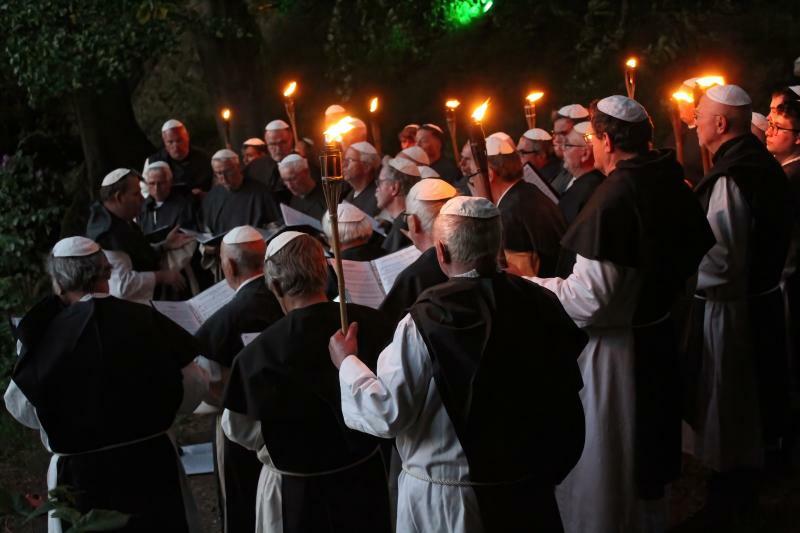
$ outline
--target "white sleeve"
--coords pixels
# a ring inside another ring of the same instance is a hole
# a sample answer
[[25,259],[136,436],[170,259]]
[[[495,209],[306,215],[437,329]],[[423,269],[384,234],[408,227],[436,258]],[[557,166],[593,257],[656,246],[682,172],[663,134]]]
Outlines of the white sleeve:
[[265,445],[263,439],[260,421],[254,420],[247,416],[225,409],[221,418],[221,426],[226,437],[232,441],[250,450],[258,451]]
[[744,275],[747,267],[747,256],[749,229],[751,218],[750,210],[734,180],[723,176],[717,180],[712,190],[707,213],[707,218],[717,242],[707,253],[700,262],[697,286],[698,290],[720,286]]
[[155,272],[138,272],[133,270],[130,258],[125,252],[103,250],[112,268],[112,272],[109,282],[110,294],[119,298],[132,301],[145,302],[152,300],[156,283]]
[[610,262],[593,260],[577,255],[572,274],[565,279],[559,278],[546,278],[530,277],[526,278],[552,291],[556,295],[568,314],[579,327],[587,327],[596,322],[612,299],[619,286],[624,274],[622,267]]
[[394,437],[416,420],[426,399],[432,375],[430,359],[426,345],[410,315],[406,315],[397,326],[392,343],[380,354],[377,365],[377,376],[361,361],[355,356],[348,356],[341,365],[339,372],[342,408],[345,422],[350,428],[380,437],[389,438]]
[[199,366],[196,362],[193,361],[182,368],[183,382],[183,399],[178,411],[179,413],[190,414],[196,409],[209,392],[209,377],[208,372]]
[[4,396],[4,400],[7,411],[20,423],[29,428],[39,430],[41,427],[35,408],[17,385],[11,380]]

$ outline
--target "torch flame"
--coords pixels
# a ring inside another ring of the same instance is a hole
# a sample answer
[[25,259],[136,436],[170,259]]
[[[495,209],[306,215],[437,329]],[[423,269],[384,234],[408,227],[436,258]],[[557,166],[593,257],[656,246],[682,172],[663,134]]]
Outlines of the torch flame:
[[680,90],[672,94],[672,98],[680,102],[693,103],[694,99],[692,95],[685,91]]
[[724,85],[725,83],[724,77],[717,75],[711,75],[705,76],[696,79],[696,83],[700,88],[706,89],[712,86],[717,85]]
[[460,106],[460,102],[458,100],[454,99],[448,99],[445,104],[447,108],[454,110],[458,107]]
[[228,121],[231,117],[231,110],[228,108],[224,108],[221,113],[223,120]]
[[483,103],[474,110],[471,116],[477,122],[481,122],[484,116],[489,104],[490,99],[488,97]]
[[544,93],[540,91],[536,91],[538,92],[532,92],[526,96],[526,100],[530,103],[533,104],[544,96]]
[[288,98],[289,97],[293,95],[296,90],[297,86],[297,82],[293,81],[288,84],[283,93],[283,96]]
[[373,113],[378,109],[378,105],[379,101],[378,97],[375,97],[370,100],[370,104],[369,113]]
[[341,142],[343,134],[347,133],[355,127],[353,123],[354,120],[352,116],[347,116],[342,119],[328,128],[328,129],[324,131],[325,141],[328,142],[336,141]]
[[637,68],[638,62],[638,61],[635,57],[631,57],[625,62],[626,66],[632,69],[633,69]]

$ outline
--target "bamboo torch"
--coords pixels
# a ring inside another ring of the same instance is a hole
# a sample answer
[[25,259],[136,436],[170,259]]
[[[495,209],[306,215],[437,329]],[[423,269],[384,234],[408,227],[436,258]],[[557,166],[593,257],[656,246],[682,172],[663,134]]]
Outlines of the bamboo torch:
[[456,129],[457,125],[456,120],[456,109],[460,106],[460,102],[455,99],[448,99],[445,104],[446,110],[446,119],[451,141],[454,156],[454,160],[457,165],[460,164],[460,156],[457,144],[457,140]]
[[232,113],[230,109],[226,107],[221,112],[221,116],[223,120],[224,124],[225,132],[225,140],[226,148],[231,149],[231,139],[230,135],[231,125],[231,121]]
[[293,133],[294,145],[297,146],[299,139],[296,126],[295,105],[293,96],[297,88],[297,84],[295,81],[291,81],[286,87],[283,92],[286,113],[287,113]]
[[489,180],[487,152],[486,147],[485,136],[482,126],[482,122],[490,100],[487,98],[483,103],[474,110],[471,116],[473,120],[469,132],[469,138],[470,146],[475,163],[479,172],[479,178],[474,184],[476,196],[480,196],[484,197],[490,201],[493,201]]
[[528,129],[532,129],[536,127],[536,102],[544,96],[544,93],[540,91],[535,91],[527,95],[525,100],[524,109],[525,117]]
[[[709,88],[715,85],[724,85],[725,81],[723,77],[718,75],[708,75],[706,76],[700,77],[695,80],[693,99],[696,105],[698,105],[701,98]],[[704,174],[708,173],[711,167],[711,156],[708,148],[700,144],[700,150]]]
[[342,267],[341,251],[338,226],[338,207],[344,185],[344,179],[342,169],[342,135],[353,128],[352,117],[348,116],[339,121],[324,132],[325,144],[320,159],[322,186],[330,220],[333,240],[332,244],[338,285],[341,328],[343,334],[347,334],[348,324],[345,284]]
[[634,56],[627,59],[625,66],[625,84],[628,97],[632,99],[635,99],[636,81],[636,69],[638,65],[638,60]]
[[373,141],[373,145],[380,156],[382,153],[380,127],[377,114],[379,105],[379,98],[376,96],[371,99],[369,108],[370,118],[370,124]]
[[681,124],[681,110],[682,106],[693,106],[694,102],[694,97],[686,91],[678,90],[672,94],[672,99],[674,103],[671,107],[671,120],[676,149],[676,156],[680,164],[684,165],[684,142]]

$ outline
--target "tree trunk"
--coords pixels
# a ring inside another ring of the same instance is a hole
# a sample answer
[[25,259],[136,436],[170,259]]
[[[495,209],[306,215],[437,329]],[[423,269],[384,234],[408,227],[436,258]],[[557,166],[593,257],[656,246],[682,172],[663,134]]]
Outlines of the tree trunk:
[[216,117],[220,138],[220,146],[224,145],[224,124],[220,116],[221,108],[228,107],[232,110],[231,131],[231,144],[236,151],[243,141],[252,136],[262,137],[269,107],[278,95],[267,87],[267,73],[263,62],[262,43],[257,25],[243,0],[205,0],[198,2],[199,9],[206,20],[233,20],[237,29],[228,28],[222,38],[201,26],[192,32],[203,70],[209,93],[216,107]]

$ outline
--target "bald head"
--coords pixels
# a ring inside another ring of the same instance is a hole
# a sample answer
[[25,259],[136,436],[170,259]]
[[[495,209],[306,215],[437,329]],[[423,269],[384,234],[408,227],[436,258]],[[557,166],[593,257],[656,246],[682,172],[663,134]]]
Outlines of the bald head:
[[695,113],[698,138],[701,144],[705,146],[713,153],[724,143],[733,138],[749,133],[752,114],[752,108],[751,104],[736,106],[727,105],[716,101],[704,95],[700,100]]

